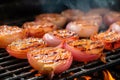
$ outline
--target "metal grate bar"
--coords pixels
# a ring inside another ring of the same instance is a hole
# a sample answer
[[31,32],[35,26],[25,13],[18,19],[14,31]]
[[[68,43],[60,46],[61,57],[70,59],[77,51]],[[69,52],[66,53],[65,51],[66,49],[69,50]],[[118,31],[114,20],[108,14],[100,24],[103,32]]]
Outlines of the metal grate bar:
[[60,80],[69,80],[73,79],[77,77],[79,77],[83,75],[89,74],[93,72],[99,71],[111,66],[114,64],[114,65],[118,63],[119,61],[120,63],[120,58],[115,60],[114,60],[110,63],[105,64],[98,66],[97,66],[94,68],[88,69],[84,69],[81,71],[77,72],[72,75],[65,78],[59,79]]
[[32,68],[30,66],[26,66],[26,67],[19,68],[15,70],[5,72],[5,73],[0,74],[0,78],[4,77],[8,75],[14,74],[19,72],[23,72],[24,70]]
[[0,68],[0,72],[1,71],[8,69],[14,68],[26,65],[28,65],[28,62],[21,62],[23,63],[19,63],[12,65]]
[[2,62],[0,64],[2,66],[8,65],[16,62],[21,61],[18,59],[14,59],[13,57],[13,59],[8,61]]
[[[71,67],[71,68],[60,74],[55,76],[53,80],[55,80],[57,77],[57,80],[70,80],[76,77],[80,77],[80,76],[95,72],[96,71],[102,70],[108,67],[118,64],[120,61],[120,49],[118,49],[114,51],[109,51],[105,52],[106,56],[106,60],[107,62],[106,64],[102,62],[99,60],[94,61],[84,65],[83,63],[77,62],[73,62],[72,66]],[[6,55],[2,54],[1,56],[4,56],[0,58],[0,67],[1,65],[0,70],[1,74],[0,75],[0,79],[3,79],[1,78],[6,77],[4,80],[14,80],[23,79],[27,80],[25,79],[30,80],[40,80],[45,79],[45,76],[41,76],[35,77],[34,75],[38,72],[36,71],[31,72],[29,71],[33,68],[28,64],[27,60],[22,60],[14,58],[9,55]],[[73,72],[73,73],[71,76],[70,73]],[[2,52],[4,53],[6,54],[6,52]],[[5,76],[9,76],[7,77]]]
[[9,59],[13,57],[9,56],[6,56],[1,58],[0,57],[0,61],[4,61]]
[[25,72],[27,73],[23,73],[19,75],[13,76],[15,77],[11,77],[9,78],[4,80],[14,80],[23,78],[32,74],[35,74],[35,72]]

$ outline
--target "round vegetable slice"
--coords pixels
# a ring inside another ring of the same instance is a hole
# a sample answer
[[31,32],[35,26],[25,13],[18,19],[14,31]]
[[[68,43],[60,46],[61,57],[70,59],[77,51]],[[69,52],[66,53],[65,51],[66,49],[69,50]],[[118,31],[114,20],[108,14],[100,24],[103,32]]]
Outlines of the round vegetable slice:
[[29,52],[28,51],[27,57],[29,62],[32,67],[40,72],[40,73],[48,75],[52,78],[54,74],[58,74],[66,70],[71,66],[73,57],[72,56],[71,52],[68,51],[64,49],[60,48],[47,47],[45,48],[38,48],[33,50]]
[[64,46],[65,49],[71,52],[72,52],[72,53],[74,60],[82,62],[86,62],[84,63],[89,62],[95,60],[96,60],[101,57],[103,49],[104,49],[104,44],[102,42],[98,41],[94,41],[87,39],[81,39],[81,40],[67,41]]
[[43,37],[43,38],[48,45],[49,46],[53,46],[51,47],[55,46],[58,46],[61,42],[69,40],[74,40],[79,38],[79,35],[76,33],[72,31],[70,31],[63,29],[65,30],[57,30],[52,32],[46,33]]
[[26,30],[23,29],[18,27],[19,26],[13,26],[4,25],[0,26],[0,48],[5,48],[12,42],[19,39],[23,39],[27,37],[27,33]]
[[33,49],[38,47],[41,48],[45,47],[48,45],[42,40],[44,39],[36,38],[28,38],[24,39],[22,41],[22,39],[15,41],[8,45],[6,49],[9,54],[17,58],[24,59],[28,58],[27,57],[27,54],[29,50],[33,50]]

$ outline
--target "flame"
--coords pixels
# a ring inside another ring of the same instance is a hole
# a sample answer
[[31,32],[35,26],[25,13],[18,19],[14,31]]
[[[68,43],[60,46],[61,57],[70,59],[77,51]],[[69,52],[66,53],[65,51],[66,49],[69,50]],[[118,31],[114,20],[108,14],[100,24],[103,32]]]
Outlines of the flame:
[[81,76],[87,80],[90,80],[92,78],[89,76]]
[[104,80],[115,80],[112,76],[110,72],[107,70],[105,71],[103,71],[104,76]]

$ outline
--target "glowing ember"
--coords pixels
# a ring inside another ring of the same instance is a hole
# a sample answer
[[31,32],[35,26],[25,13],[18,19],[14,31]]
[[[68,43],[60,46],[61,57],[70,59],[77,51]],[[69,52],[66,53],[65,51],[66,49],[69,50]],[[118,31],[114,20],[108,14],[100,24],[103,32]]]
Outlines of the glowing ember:
[[35,74],[35,77],[42,76],[40,75],[42,74],[39,73]]
[[76,78],[74,78],[74,80],[79,80]]
[[81,76],[87,80],[91,80],[91,77],[89,76]]
[[75,73],[71,72],[70,71],[70,75],[73,75]]
[[36,70],[32,69],[31,68],[30,72],[34,72]]
[[105,71],[103,71],[104,76],[104,80],[115,80],[112,76],[110,72],[107,70]]

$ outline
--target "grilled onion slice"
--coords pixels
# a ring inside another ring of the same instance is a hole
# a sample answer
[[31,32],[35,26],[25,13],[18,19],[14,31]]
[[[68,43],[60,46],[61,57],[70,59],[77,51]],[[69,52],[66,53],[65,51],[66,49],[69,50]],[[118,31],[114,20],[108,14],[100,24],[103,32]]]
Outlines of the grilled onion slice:
[[9,54],[17,58],[24,59],[28,58],[27,57],[27,53],[28,51],[38,47],[41,48],[45,47],[48,45],[42,40],[44,39],[34,38],[28,38],[24,39],[22,41],[22,39],[15,41],[8,45],[6,49]]
[[79,38],[78,34],[72,31],[70,31],[63,29],[65,30],[57,30],[52,32],[46,33],[43,37],[44,41],[49,45],[47,46],[53,46],[51,47],[56,46],[57,46],[63,41],[70,40],[74,40]]
[[102,16],[103,16],[109,12],[110,10],[107,8],[94,8],[90,10],[86,13],[91,15],[92,13],[92,15],[97,14],[101,15]]
[[56,24],[58,29],[59,29],[63,27],[64,27],[64,26],[66,23],[67,19],[63,16],[57,13],[43,13],[45,14],[41,14],[37,16],[36,17],[36,21],[42,21],[40,20],[44,21],[43,20],[49,21],[55,24],[55,26]]
[[72,60],[72,56],[71,52],[68,51],[64,49],[60,48],[57,48],[47,47],[45,48],[38,48],[33,50],[29,52],[28,51],[27,57],[29,62],[32,67],[40,72],[40,73],[50,75],[48,76],[53,77],[54,73],[57,74],[58,74],[66,70],[71,66]]
[[89,37],[94,34],[98,32],[99,28],[98,24],[94,24],[93,22],[85,20],[77,20],[73,21],[67,24],[66,29],[72,31],[73,31],[79,34],[80,37]]
[[118,21],[110,25],[109,29],[107,30],[108,32],[113,31],[120,33],[120,21]]
[[119,12],[111,11],[106,14],[105,15],[103,18],[104,23],[108,26],[115,22],[120,20],[120,13]]
[[78,17],[82,17],[84,14],[84,12],[80,10],[76,9],[68,9],[63,11],[62,10],[61,15],[62,15],[67,18],[68,23],[70,21],[76,20]]
[[105,46],[105,49],[108,50],[112,50],[118,48],[120,48],[120,34],[118,32],[112,31],[110,32],[106,31],[108,32],[104,32],[91,36],[92,41],[93,40],[99,40],[103,42]]
[[90,22],[94,24],[92,25],[98,25],[100,27],[102,23],[102,17],[100,15],[96,14],[87,14],[83,16],[78,18],[78,19],[75,20],[85,20],[89,22],[90,24]]
[[43,36],[45,33],[53,31],[57,29],[57,26],[54,24],[50,22],[43,20],[45,21],[33,22],[28,22],[24,23],[22,27],[27,31],[29,37],[36,37],[40,38],[43,37]]
[[64,46],[65,49],[71,52],[72,52],[73,58],[74,60],[82,62],[89,62],[95,60],[96,60],[101,57],[103,49],[104,49],[104,44],[102,42],[98,41],[94,41],[87,39],[81,39],[81,40],[67,41]]
[[27,34],[25,30],[21,28],[17,27],[19,26],[13,26],[4,25],[0,26],[0,48],[5,48],[12,42],[18,39],[21,39],[26,38]]

